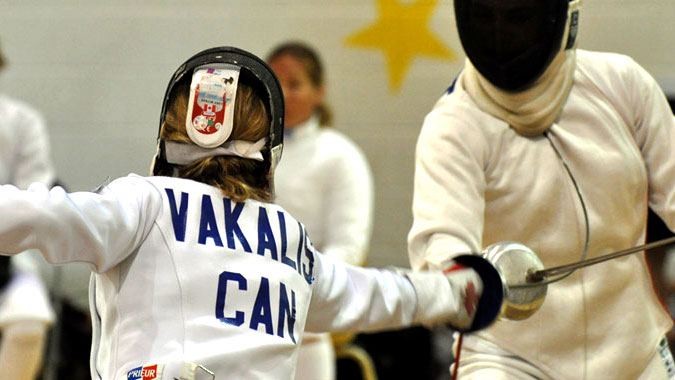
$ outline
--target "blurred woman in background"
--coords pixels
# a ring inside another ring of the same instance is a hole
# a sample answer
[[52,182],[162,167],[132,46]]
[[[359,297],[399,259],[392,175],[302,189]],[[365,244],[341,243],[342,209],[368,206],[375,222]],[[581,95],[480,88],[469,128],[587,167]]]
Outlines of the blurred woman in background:
[[[283,151],[284,158],[276,169],[276,202],[298,218],[306,227],[309,235],[319,251],[338,260],[354,265],[365,265],[367,258],[367,253],[371,235],[374,196],[373,179],[367,160],[359,147],[343,134],[332,128],[326,128],[332,124],[332,114],[324,102],[325,86],[323,65],[317,53],[312,48],[301,42],[287,42],[277,46],[269,55],[267,61],[279,79],[282,86],[285,102],[285,131]],[[306,334],[300,350],[296,379],[317,380],[331,380],[335,378],[335,354],[330,334]]]
[[[38,272],[23,266],[34,261],[30,255],[25,255],[21,259],[5,257],[0,257],[0,379],[31,380],[37,378],[43,366],[45,348],[50,327],[55,321],[55,316],[47,290]],[[25,102],[0,93],[0,185],[12,184],[20,188],[27,188],[32,182],[40,182],[51,186],[55,180],[55,172],[51,158],[49,138],[44,118],[41,113]],[[5,68],[6,63],[0,50],[0,72]]]

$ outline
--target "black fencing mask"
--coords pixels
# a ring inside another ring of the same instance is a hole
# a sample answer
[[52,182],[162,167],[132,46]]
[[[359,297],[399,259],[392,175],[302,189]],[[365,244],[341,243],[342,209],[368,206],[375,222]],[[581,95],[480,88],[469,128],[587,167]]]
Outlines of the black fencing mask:
[[455,0],[455,14],[460,39],[467,56],[479,72],[493,85],[507,92],[517,92],[528,88],[540,77],[560,50],[565,31],[568,14],[569,0]]

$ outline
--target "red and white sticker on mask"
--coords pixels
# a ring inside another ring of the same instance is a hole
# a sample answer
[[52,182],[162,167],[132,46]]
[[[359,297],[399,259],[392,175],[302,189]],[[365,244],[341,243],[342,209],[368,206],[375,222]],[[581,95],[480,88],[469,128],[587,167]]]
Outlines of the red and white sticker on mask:
[[204,66],[195,70],[192,77],[186,122],[187,134],[194,143],[205,148],[215,148],[225,142],[232,132],[235,100],[240,67],[234,65],[222,64]]

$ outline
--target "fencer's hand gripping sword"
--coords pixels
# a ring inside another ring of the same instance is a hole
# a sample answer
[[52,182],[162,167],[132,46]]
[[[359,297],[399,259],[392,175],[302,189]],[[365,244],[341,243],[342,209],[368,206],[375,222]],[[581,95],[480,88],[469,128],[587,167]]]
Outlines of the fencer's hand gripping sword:
[[589,266],[616,258],[642,251],[646,251],[652,249],[668,245],[675,243],[675,236],[623,250],[600,256],[564,265],[541,270],[531,271],[527,274],[527,282],[532,283],[536,283],[544,281],[554,275],[565,273],[581,268]]

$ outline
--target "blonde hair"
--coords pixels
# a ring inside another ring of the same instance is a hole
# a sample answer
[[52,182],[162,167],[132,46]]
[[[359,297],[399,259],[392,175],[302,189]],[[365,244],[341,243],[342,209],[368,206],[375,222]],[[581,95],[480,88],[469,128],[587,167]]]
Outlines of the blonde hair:
[[[240,202],[250,198],[265,202],[271,201],[272,197],[267,177],[268,164],[263,161],[259,161],[233,156],[215,156],[202,159],[186,165],[176,167],[177,171],[176,177],[190,179],[217,187],[222,190],[225,195],[235,201]],[[244,140],[254,142],[269,135],[270,120],[263,102],[249,85],[240,83],[237,90],[234,114],[233,130],[228,140]],[[172,91],[176,95],[169,101],[169,105],[160,134],[161,140],[191,143],[186,131],[185,122],[187,116],[189,85],[183,84]],[[163,175],[172,175],[169,173],[159,173]]]

